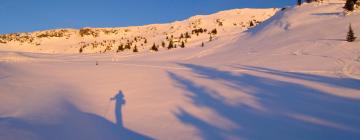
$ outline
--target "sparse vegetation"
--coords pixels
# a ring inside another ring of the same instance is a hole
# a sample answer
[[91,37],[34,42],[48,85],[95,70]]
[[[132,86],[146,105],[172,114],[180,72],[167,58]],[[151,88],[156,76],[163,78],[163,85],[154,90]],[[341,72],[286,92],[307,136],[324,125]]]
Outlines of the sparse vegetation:
[[223,26],[223,22],[219,19],[216,20],[216,21],[218,25],[219,26]]
[[22,43],[36,44],[36,42],[34,42],[35,39],[31,34],[27,33],[11,33],[13,34],[8,34],[0,35],[0,42],[4,44],[8,43],[9,42],[14,41]]
[[83,28],[79,30],[79,33],[81,37],[82,37],[90,35],[94,37],[98,37],[99,35],[99,33],[89,28]]
[[69,35],[67,30],[54,30],[50,31],[46,31],[42,32],[36,36],[39,38],[43,38],[47,37],[45,38],[52,37],[62,37],[67,36],[65,37],[70,37],[70,33]]
[[206,32],[207,32],[207,29],[200,28],[192,30],[192,34],[196,34],[198,36],[200,36],[198,35]]

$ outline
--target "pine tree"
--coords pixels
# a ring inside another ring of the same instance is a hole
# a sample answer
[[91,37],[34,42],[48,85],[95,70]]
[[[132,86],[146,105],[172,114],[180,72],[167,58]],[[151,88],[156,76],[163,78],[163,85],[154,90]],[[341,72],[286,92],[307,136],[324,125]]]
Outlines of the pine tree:
[[125,49],[129,49],[130,50],[131,49],[131,45],[132,44],[128,43],[125,45]]
[[138,52],[138,51],[136,44],[133,50],[133,52]]
[[351,26],[351,23],[349,26],[349,30],[347,35],[347,39],[345,39],[349,42],[354,42],[356,39],[355,35]]
[[79,50],[79,53],[82,53],[83,52],[83,48],[82,46]]
[[342,7],[348,11],[353,11],[355,9],[355,5],[356,1],[354,0],[347,0],[344,7]]
[[169,41],[168,49],[170,49],[174,48],[174,45],[172,40]]
[[151,48],[151,50],[156,51],[158,51],[158,48],[155,44],[155,42]]
[[253,27],[254,26],[254,22],[252,21],[250,21],[250,27]]
[[124,51],[124,49],[125,49],[123,44],[122,44],[118,46],[117,52]]
[[301,6],[300,5],[302,4],[302,0],[297,0],[297,5]]
[[164,48],[166,44],[164,43],[166,42],[162,41],[162,44],[161,44],[163,48]]
[[216,28],[212,30],[211,33],[215,35],[217,34],[217,29]]
[[204,42],[202,42],[201,46],[204,47]]
[[191,38],[190,34],[187,32],[185,34],[185,38]]
[[184,41],[182,41],[181,46],[181,48],[185,48],[185,44]]

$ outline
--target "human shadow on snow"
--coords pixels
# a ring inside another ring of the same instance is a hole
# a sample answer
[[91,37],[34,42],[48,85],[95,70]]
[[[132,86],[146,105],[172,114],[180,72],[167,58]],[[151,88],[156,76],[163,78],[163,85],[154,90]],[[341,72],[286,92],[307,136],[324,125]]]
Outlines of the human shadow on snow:
[[21,139],[32,140],[136,140],[148,140],[152,139],[152,138],[128,129],[123,126],[122,119],[121,108],[124,102],[123,94],[119,92],[113,99],[116,100],[116,108],[115,112],[116,118],[116,124],[98,115],[90,113],[83,112],[67,101],[62,101],[59,106],[54,107],[54,109],[59,109],[64,110],[61,115],[54,119],[57,120],[47,123],[13,117],[0,117],[0,140],[11,140],[9,139],[17,140]]
[[[224,128],[213,124],[217,122],[208,122],[197,116],[200,114],[193,114],[180,106],[174,114],[182,123],[194,127],[198,132],[199,136],[205,139],[229,139],[233,138],[238,139],[242,138],[259,140],[276,139],[290,139],[294,140],[311,139],[360,139],[360,104],[359,100],[339,97],[326,92],[297,83],[278,80],[250,74],[234,74],[230,72],[193,64],[178,64],[190,69],[201,78],[216,81],[238,91],[254,97],[254,99],[266,110],[260,110],[241,103],[234,105],[227,102],[222,95],[216,88],[202,85],[173,72],[168,72],[169,77],[173,80],[176,86],[186,91],[185,94],[194,106],[202,109],[206,108],[214,112],[222,118],[231,122],[236,127]],[[316,75],[294,74],[277,70],[273,70],[270,74],[284,75],[293,78],[308,80],[321,83],[325,83],[329,85],[357,89],[354,85],[345,85],[348,84],[357,84],[357,81],[340,79],[333,79]],[[260,70],[266,68],[250,68],[249,66],[248,70]],[[341,82],[347,82],[342,84],[336,85]]]

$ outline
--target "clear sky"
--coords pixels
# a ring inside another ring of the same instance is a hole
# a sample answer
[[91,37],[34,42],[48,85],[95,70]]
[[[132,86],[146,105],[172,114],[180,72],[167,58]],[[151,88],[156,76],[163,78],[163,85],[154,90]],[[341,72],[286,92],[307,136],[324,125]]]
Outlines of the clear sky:
[[0,34],[16,32],[24,32],[49,29],[62,28],[100,27],[114,27],[134,25],[141,25],[155,23],[163,23],[185,19],[194,15],[203,14],[209,14],[223,10],[237,8],[248,8],[283,7],[295,4],[296,0],[0,0]]

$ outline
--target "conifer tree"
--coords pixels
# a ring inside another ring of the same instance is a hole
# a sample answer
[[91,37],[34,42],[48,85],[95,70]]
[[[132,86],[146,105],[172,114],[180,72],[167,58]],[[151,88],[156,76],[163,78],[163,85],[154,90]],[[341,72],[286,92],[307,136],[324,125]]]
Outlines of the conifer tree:
[[248,26],[253,27],[255,25],[253,21],[250,21],[250,25]]
[[217,34],[217,29],[216,28],[212,30],[211,33],[215,35]]
[[118,48],[117,52],[124,51],[124,49],[125,49],[123,44],[122,44],[118,46]]
[[349,28],[349,30],[347,35],[347,39],[345,39],[349,42],[354,42],[356,40],[355,33],[354,33],[352,28],[350,23]]
[[180,47],[182,48],[185,48],[185,44],[183,40]]
[[174,48],[174,45],[172,40],[169,41],[168,49],[170,49]]
[[83,48],[81,47],[80,46],[79,53],[82,53],[83,52]]
[[302,0],[297,0],[297,5],[301,6],[300,5],[302,4]]
[[151,50],[156,51],[158,51],[158,48],[155,44],[155,42],[151,48]]
[[161,44],[163,48],[164,48],[166,44],[164,43],[166,42],[162,41],[162,44]]
[[201,46],[204,47],[204,42],[202,42]]
[[187,32],[185,34],[185,38],[191,38],[190,34]]
[[136,44],[133,50],[133,52],[138,52],[138,51]]
[[356,0],[347,0],[345,4],[344,9],[346,9],[348,11],[352,11],[356,8],[355,7]]

